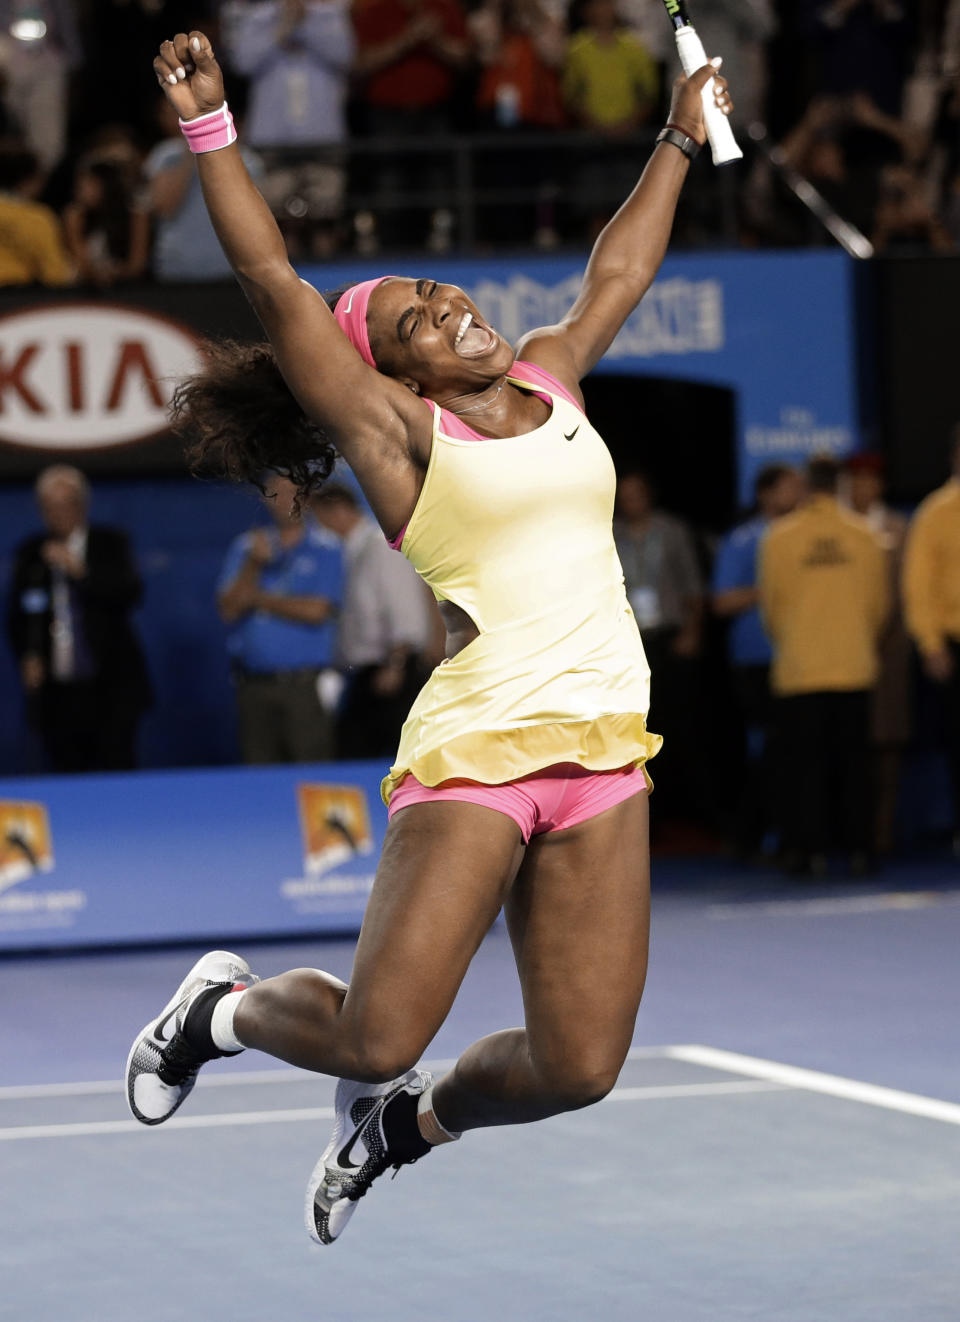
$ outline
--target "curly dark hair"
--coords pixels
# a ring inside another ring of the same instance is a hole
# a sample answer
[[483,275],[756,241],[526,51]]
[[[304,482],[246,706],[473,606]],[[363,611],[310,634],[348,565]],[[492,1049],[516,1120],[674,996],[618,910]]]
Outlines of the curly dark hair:
[[[263,492],[263,475],[272,471],[290,479],[297,488],[297,504],[305,502],[329,478],[337,458],[335,447],[322,426],[307,417],[288,387],[278,367],[272,346],[268,342],[249,343],[225,339],[205,342],[203,371],[180,382],[171,402],[171,427],[186,440],[186,459],[191,472],[197,476],[251,483]],[[342,290],[322,295],[329,306],[334,305]]]

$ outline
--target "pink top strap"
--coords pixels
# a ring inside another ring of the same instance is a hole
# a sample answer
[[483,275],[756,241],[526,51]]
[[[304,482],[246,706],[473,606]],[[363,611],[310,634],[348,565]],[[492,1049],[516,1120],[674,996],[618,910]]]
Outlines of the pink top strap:
[[551,394],[558,395],[574,406],[578,411],[582,412],[582,406],[567,388],[556,378],[544,369],[534,364],[524,361],[516,360],[508,375],[535,387],[539,387]]

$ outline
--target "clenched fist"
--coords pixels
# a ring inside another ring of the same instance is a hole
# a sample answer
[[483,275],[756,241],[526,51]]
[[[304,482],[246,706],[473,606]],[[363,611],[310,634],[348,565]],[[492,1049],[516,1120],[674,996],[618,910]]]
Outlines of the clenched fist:
[[222,74],[208,39],[202,32],[192,31],[189,35],[181,33],[161,45],[159,54],[152,64],[158,81],[182,120],[186,121],[217,110],[224,102],[224,90]]

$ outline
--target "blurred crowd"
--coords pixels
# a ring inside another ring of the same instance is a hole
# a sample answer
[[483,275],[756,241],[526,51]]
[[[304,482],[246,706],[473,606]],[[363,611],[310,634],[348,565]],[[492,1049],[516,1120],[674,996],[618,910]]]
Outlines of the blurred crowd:
[[[677,57],[659,0],[298,0],[0,0],[0,285],[82,283],[100,287],[152,276],[159,280],[207,279],[228,273],[206,218],[186,145],[149,68],[158,45],[176,31],[200,27],[210,32],[224,66],[248,161],[298,258],[417,245],[440,253],[458,244],[534,243],[543,247],[590,238],[630,188],[645,158],[650,132],[663,123]],[[960,0],[698,0],[695,19],[708,51],[721,53],[736,104],[734,125],[748,152],[737,193],[736,238],[746,246],[826,242],[826,234],[790,196],[776,162],[799,172],[837,212],[883,250],[952,251],[960,236]],[[692,241],[717,239],[707,207],[680,234]],[[474,235],[458,233],[466,191],[474,195]]]
[[[924,501],[909,521],[886,504],[881,457],[865,451],[844,462],[816,456],[803,471],[776,463],[758,472],[750,516],[713,542],[659,505],[655,485],[645,472],[625,472],[619,477],[614,529],[627,589],[653,673],[651,727],[667,737],[653,768],[657,784],[656,845],[689,849],[699,833],[706,849],[726,842],[740,859],[817,878],[839,854],[853,875],[865,875],[896,847],[901,773],[915,739],[920,700],[933,704],[953,781],[955,846],[960,851],[960,427],[956,428],[950,479]],[[266,475],[259,521],[226,548],[214,602],[225,627],[241,758],[259,764],[393,756],[404,717],[428,674],[443,658],[444,634],[433,598],[405,559],[390,547],[351,487],[333,481],[301,509],[288,479]],[[17,548],[10,591],[9,639],[17,660],[28,717],[43,745],[49,769],[63,772],[133,768],[140,720],[151,704],[150,670],[131,618],[142,599],[141,581],[124,531],[90,522],[88,481],[77,469],[60,463],[43,471],[35,486],[41,528]]]
[[907,752],[914,747],[918,694],[932,700],[948,755],[954,793],[954,829],[960,833],[960,518],[960,428],[956,430],[951,479],[922,503],[910,521],[885,503],[883,459],[872,453],[857,454],[842,465],[830,457],[813,458],[804,471],[776,463],[757,473],[754,511],[717,542],[709,542],[678,517],[659,508],[652,479],[642,472],[621,475],[615,529],[629,595],[653,672],[651,727],[668,735],[653,768],[658,800],[654,822],[662,843],[689,848],[695,826],[709,849],[725,839],[740,860],[778,866],[795,875],[822,876],[831,857],[843,856],[852,875],[867,875],[896,846],[901,773]]
[[[239,752],[245,763],[262,764],[392,756],[409,707],[431,669],[443,656],[443,630],[432,595],[405,559],[392,550],[350,486],[332,482],[303,509],[289,480],[270,473],[264,477],[261,519],[227,547],[211,612],[216,608],[223,623],[236,709]],[[16,548],[9,594],[8,637],[17,661],[28,719],[43,747],[47,769],[59,773],[133,769],[137,764],[137,736],[140,720],[153,703],[148,661],[131,618],[142,602],[142,583],[125,531],[89,521],[90,489],[85,475],[72,465],[54,464],[41,473],[34,488],[41,527]]]

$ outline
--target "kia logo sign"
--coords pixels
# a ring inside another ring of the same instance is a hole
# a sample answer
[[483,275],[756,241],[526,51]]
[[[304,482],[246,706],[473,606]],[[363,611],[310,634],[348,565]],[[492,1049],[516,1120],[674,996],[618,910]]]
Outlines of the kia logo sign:
[[22,446],[55,450],[98,449],[137,441],[167,429],[167,408],[177,382],[202,366],[197,336],[168,318],[126,306],[84,303],[62,303],[0,316],[0,441]]

